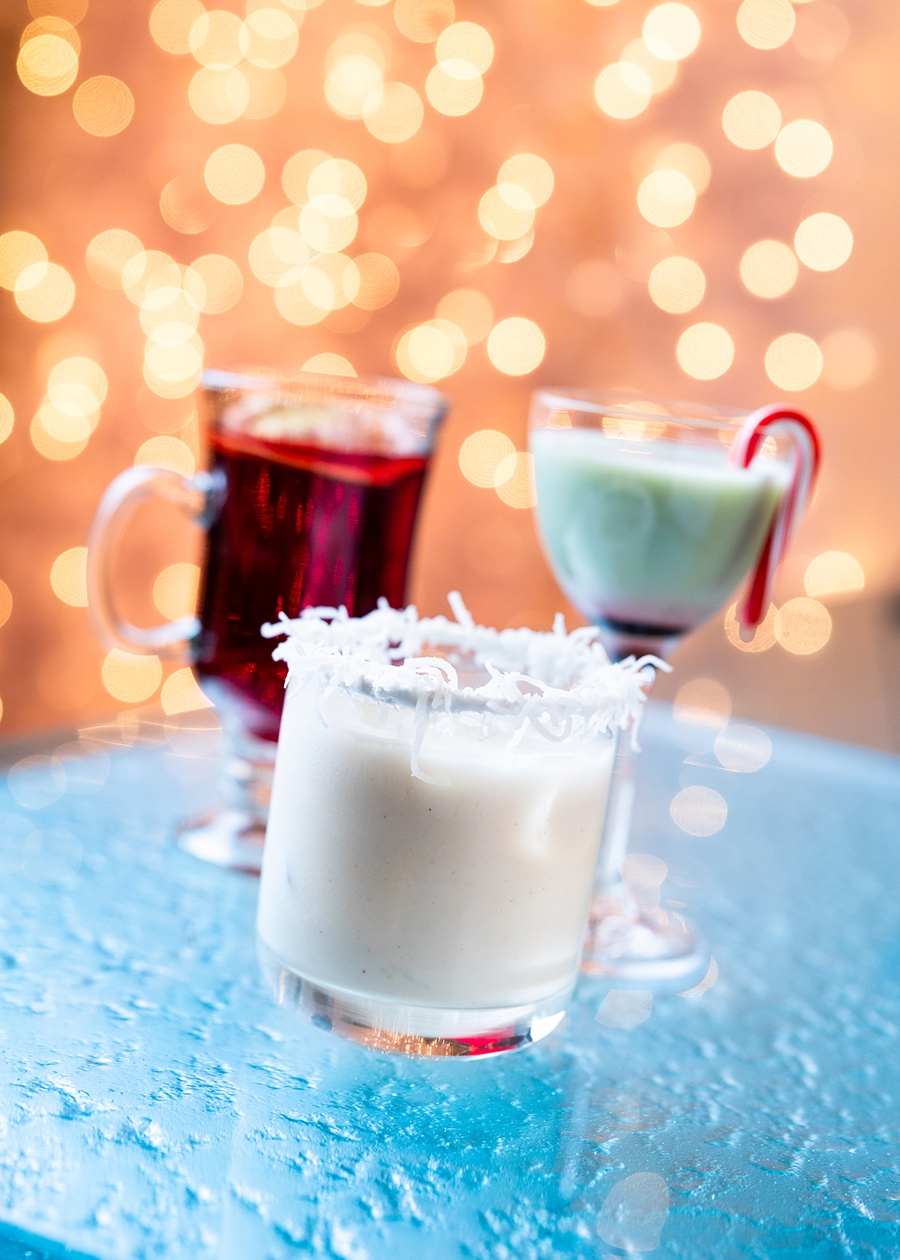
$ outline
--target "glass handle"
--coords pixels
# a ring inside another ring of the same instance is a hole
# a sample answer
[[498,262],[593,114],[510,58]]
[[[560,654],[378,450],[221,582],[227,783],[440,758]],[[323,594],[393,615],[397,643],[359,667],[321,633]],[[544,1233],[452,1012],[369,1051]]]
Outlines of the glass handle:
[[133,510],[147,498],[159,496],[181,508],[201,527],[207,526],[217,513],[221,494],[220,480],[213,474],[202,472],[189,478],[175,471],[147,466],[137,466],[125,470],[113,480],[103,495],[91,527],[87,556],[87,583],[88,607],[97,636],[107,647],[133,652],[171,656],[183,654],[188,643],[199,631],[199,620],[194,616],[187,616],[153,627],[137,627],[120,615],[112,590],[111,559]]

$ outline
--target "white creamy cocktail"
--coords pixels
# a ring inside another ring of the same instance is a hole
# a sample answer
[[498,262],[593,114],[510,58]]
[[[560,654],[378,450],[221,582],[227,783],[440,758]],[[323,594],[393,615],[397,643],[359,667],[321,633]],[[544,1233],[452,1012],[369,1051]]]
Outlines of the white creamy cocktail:
[[634,719],[643,699],[647,667],[611,664],[590,629],[573,632],[494,631],[474,625],[460,602],[453,601],[459,620],[417,618],[415,611],[381,608],[359,620],[332,609],[314,610],[270,630],[288,636],[275,652],[288,662],[290,674],[279,743],[260,891],[258,927],[262,956],[281,997],[313,1010],[325,1025],[368,1044],[424,1054],[485,1054],[536,1040],[560,1022],[577,973],[612,765],[614,732]]

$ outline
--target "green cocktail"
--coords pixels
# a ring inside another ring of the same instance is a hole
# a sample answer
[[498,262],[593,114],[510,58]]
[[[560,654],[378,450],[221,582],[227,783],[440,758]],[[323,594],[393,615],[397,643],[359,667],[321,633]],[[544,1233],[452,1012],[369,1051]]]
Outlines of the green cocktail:
[[533,431],[532,438],[540,530],[555,573],[566,594],[583,615],[601,627],[644,639],[671,638],[692,628],[720,609],[757,560],[776,510],[787,489],[789,470],[783,461],[761,455],[746,469],[727,463],[727,448],[717,441],[706,446],[661,437],[640,441],[611,436],[601,428],[549,427]]

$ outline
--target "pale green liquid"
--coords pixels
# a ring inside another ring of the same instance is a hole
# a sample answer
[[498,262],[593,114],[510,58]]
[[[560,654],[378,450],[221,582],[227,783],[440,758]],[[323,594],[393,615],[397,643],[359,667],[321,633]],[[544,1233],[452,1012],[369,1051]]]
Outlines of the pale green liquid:
[[557,579],[576,608],[590,620],[619,622],[680,632],[700,623],[722,607],[758,559],[771,519],[787,487],[787,469],[770,458],[757,459],[749,470],[727,465],[725,449],[668,441],[638,442],[616,439],[590,429],[546,429],[532,433],[540,531]]

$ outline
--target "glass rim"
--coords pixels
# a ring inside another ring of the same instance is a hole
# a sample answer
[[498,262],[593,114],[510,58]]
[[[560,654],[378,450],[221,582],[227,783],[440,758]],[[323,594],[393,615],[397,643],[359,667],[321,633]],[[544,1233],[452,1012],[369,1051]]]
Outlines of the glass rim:
[[604,390],[587,387],[537,387],[532,394],[533,402],[549,408],[570,409],[592,415],[685,426],[703,430],[730,429],[738,427],[752,412],[753,408],[734,408],[700,402],[660,397],[635,390],[619,389]]
[[236,365],[223,368],[205,368],[200,375],[199,389],[216,396],[229,392],[249,392],[263,390],[291,400],[301,399],[306,392],[317,397],[327,394],[361,403],[382,405],[392,402],[419,407],[440,417],[449,409],[450,399],[432,385],[380,375],[358,375],[354,376],[286,369],[273,366]]

